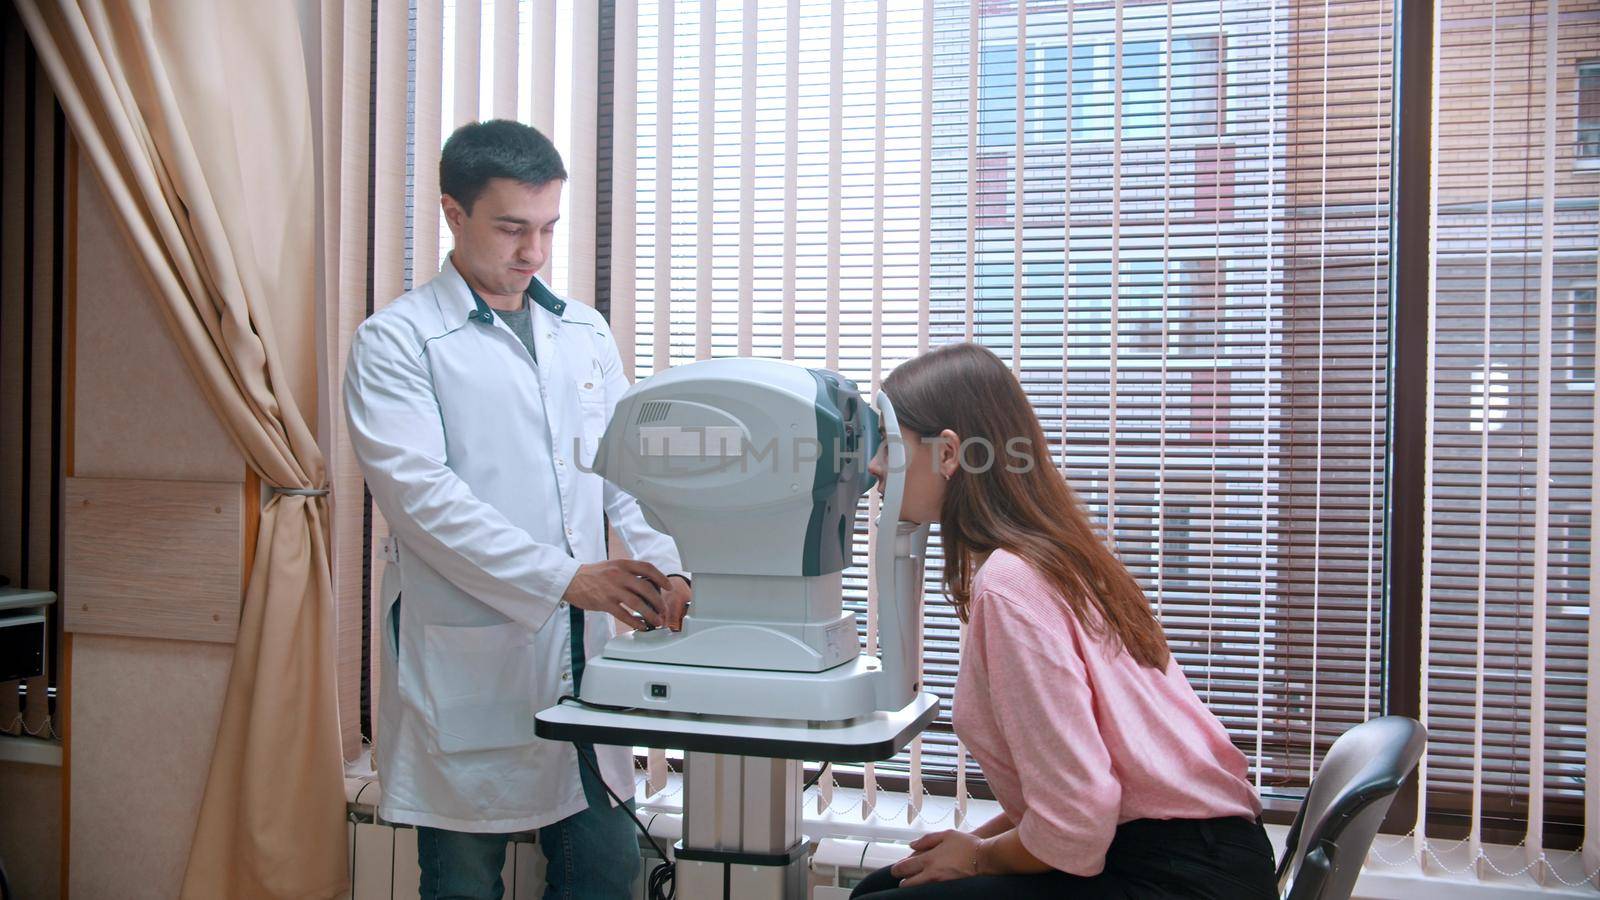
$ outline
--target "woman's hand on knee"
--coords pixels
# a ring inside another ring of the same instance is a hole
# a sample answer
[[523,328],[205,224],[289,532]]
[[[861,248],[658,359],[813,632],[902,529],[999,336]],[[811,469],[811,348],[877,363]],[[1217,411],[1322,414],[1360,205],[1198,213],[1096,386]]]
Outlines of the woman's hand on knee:
[[891,867],[892,874],[902,879],[900,887],[914,887],[918,885],[971,877],[978,874],[978,854],[983,840],[963,831],[947,830],[922,836],[910,844],[915,853]]

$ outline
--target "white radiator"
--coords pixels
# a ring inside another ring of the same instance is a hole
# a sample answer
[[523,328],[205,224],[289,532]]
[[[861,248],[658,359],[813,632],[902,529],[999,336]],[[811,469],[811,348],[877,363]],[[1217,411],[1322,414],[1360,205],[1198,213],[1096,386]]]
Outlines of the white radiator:
[[906,843],[897,841],[865,841],[853,839],[824,837],[817,843],[812,862],[812,891],[810,900],[847,900],[853,887],[869,874],[877,869],[895,863],[911,853],[910,847]]

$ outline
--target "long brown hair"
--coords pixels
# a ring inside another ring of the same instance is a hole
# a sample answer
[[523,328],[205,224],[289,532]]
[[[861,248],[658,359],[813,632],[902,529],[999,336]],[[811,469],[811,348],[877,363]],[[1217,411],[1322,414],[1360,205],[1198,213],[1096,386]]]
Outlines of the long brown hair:
[[1056,468],[1037,417],[1022,388],[1005,364],[988,349],[972,343],[953,343],[899,365],[882,385],[892,401],[901,427],[929,439],[949,428],[962,440],[962,463],[948,480],[940,514],[940,531],[945,553],[944,587],[963,622],[968,616],[975,557],[1003,548],[1039,569],[1087,629],[1123,647],[1140,664],[1164,669],[1170,656],[1164,633],[1139,585],[1094,528],[1075,493]]

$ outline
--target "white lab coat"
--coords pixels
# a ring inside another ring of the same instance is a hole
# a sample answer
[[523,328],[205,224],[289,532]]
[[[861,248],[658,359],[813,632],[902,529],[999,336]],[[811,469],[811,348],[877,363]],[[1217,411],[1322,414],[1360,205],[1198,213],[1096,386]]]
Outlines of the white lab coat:
[[[360,325],[351,347],[343,389],[352,442],[375,502],[390,526],[380,619],[372,633],[382,649],[377,765],[382,791],[380,814],[391,821],[473,832],[507,832],[542,827],[586,808],[573,745],[535,738],[533,716],[572,690],[569,611],[561,599],[579,564],[606,558],[603,511],[634,555],[670,574],[682,571],[675,544],[647,526],[636,502],[588,469],[609,416],[628,385],[610,329],[593,308],[557,298],[538,282],[530,287],[537,365],[509,327],[480,303],[448,260],[437,278],[404,295]],[[606,782],[624,799],[633,793],[631,749],[600,746],[597,756]],[[612,631],[608,614],[585,614],[587,655],[597,655]]]

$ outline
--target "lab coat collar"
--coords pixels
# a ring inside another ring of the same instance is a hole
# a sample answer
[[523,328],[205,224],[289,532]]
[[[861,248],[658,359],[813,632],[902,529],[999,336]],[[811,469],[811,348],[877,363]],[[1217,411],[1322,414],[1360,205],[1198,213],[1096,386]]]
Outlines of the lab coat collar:
[[[492,326],[496,321],[491,309],[486,303],[465,281],[453,264],[453,258],[448,256],[440,269],[447,286],[441,304],[442,310],[450,321],[460,318]],[[530,282],[525,294],[529,301],[548,311],[558,319],[562,318],[568,303],[560,298],[536,276]]]
[[526,295],[532,302],[542,307],[559,318],[563,315],[567,305],[565,301],[556,296],[536,275],[530,282]]

